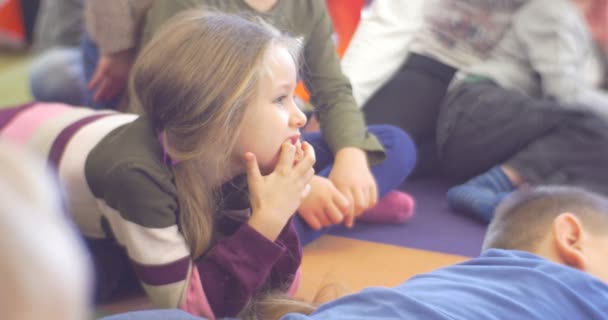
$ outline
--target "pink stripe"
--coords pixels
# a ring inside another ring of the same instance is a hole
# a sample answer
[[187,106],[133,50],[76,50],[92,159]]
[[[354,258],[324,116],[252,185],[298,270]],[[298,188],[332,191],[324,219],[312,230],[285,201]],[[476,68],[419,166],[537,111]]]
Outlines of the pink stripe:
[[294,276],[294,278],[290,287],[287,292],[287,293],[290,297],[294,297],[296,293],[299,288],[299,286],[301,278],[301,268],[299,267]]
[[203,289],[202,284],[198,270],[199,269],[193,266],[191,275],[189,280],[188,287],[186,293],[186,297],[183,303],[180,308],[185,311],[196,316],[200,316],[205,317],[210,320],[214,320],[216,319],[207,299],[205,293]]
[[40,103],[18,114],[2,131],[2,137],[8,138],[13,142],[19,144],[25,144],[40,127],[44,122],[74,108],[64,104],[52,103],[54,104]]

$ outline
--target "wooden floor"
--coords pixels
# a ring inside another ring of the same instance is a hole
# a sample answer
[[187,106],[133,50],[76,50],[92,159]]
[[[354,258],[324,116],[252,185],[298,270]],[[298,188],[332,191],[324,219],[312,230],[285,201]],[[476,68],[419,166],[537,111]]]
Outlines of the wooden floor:
[[430,271],[448,265],[464,261],[467,257],[446,254],[422,250],[413,249],[378,243],[332,236],[324,236],[305,247],[302,268],[302,278],[301,285],[296,296],[307,301],[313,301],[316,295],[326,288],[331,292],[331,286],[342,287],[346,293],[355,292],[370,286],[395,286],[417,274]]

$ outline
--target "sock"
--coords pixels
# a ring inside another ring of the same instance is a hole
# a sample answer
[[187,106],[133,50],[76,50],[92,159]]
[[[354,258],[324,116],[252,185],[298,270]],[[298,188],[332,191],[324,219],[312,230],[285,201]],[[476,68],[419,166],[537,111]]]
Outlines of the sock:
[[449,189],[447,193],[448,206],[455,212],[471,215],[487,223],[492,219],[495,209],[502,200],[511,192],[516,189],[500,167],[495,167],[487,172],[472,179],[461,185]]
[[485,187],[497,193],[500,192],[509,192],[514,190],[515,188],[508,177],[504,172],[501,167],[497,166],[491,169],[485,173],[473,178],[464,184],[475,185]]
[[387,194],[372,208],[367,211],[357,219],[357,221],[377,223],[402,223],[408,220],[413,216],[415,205],[414,199],[408,194],[404,192],[393,190]]

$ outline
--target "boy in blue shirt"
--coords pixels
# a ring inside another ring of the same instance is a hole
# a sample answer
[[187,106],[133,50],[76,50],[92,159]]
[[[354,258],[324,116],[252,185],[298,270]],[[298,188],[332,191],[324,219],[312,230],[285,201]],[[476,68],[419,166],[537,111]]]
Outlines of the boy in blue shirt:
[[[542,319],[608,319],[608,199],[581,189],[569,187],[540,187],[518,191],[510,196],[497,208],[495,217],[489,227],[484,242],[482,255],[463,263],[450,266],[417,276],[394,288],[378,287],[370,288],[325,304],[309,315],[293,313],[282,316],[281,320],[320,319]],[[182,320],[197,319],[179,311],[168,310],[129,314],[112,317],[107,320],[167,319]]]

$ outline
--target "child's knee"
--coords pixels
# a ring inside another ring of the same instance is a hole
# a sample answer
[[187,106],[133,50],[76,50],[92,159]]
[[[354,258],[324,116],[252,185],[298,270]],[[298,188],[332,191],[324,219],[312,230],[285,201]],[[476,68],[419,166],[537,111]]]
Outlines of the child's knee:
[[395,126],[389,125],[375,125],[371,131],[373,133],[378,137],[385,150],[386,156],[385,162],[399,171],[403,170],[407,170],[408,174],[412,170],[416,162],[416,157],[417,157],[415,144],[409,135],[401,129]]

